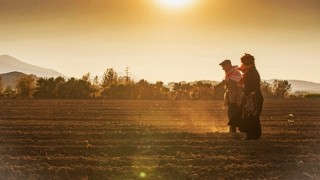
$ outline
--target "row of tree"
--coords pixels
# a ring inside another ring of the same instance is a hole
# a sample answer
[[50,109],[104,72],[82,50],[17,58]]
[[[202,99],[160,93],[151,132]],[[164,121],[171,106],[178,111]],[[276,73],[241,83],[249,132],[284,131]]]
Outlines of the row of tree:
[[[199,100],[222,99],[224,92],[224,84],[223,82],[215,86],[209,83],[204,83],[200,81],[193,83],[175,83],[171,89],[165,86],[163,82],[160,81],[153,84],[145,80],[141,80],[137,82],[132,81],[129,77],[119,77],[117,73],[111,68],[106,70],[101,80],[96,76],[92,79],[89,73],[85,74],[81,79],[72,78],[66,79],[62,77],[52,78],[38,78],[33,75],[28,75],[18,80],[14,88],[10,87],[3,88],[0,77],[0,92],[1,97],[10,98],[27,98],[50,99],[82,99],[93,98],[116,99],[134,99],[157,100],[163,99],[190,100]],[[288,81],[276,80],[272,84],[265,82],[261,82],[261,90],[266,98],[283,98],[288,95],[289,91],[291,90],[291,86]]]

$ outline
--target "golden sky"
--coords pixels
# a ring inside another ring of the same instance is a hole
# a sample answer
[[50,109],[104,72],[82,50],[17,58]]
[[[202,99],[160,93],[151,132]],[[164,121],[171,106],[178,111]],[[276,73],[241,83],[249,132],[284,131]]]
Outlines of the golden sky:
[[172,8],[162,5],[156,0],[7,0],[0,0],[0,54],[7,54],[29,63],[48,68],[54,69],[68,76],[80,77],[87,72],[101,76],[107,68],[112,67],[119,71],[124,71],[125,67],[129,66],[132,73],[139,77],[153,82],[159,80],[166,82],[174,81],[213,80],[219,80],[223,79],[223,73],[218,64],[225,59],[231,59],[235,65],[240,63],[239,58],[245,53],[250,53],[256,57],[257,67],[263,79],[279,78],[284,79],[299,79],[320,82],[319,64],[320,56],[320,0],[194,0],[193,4],[187,7]]

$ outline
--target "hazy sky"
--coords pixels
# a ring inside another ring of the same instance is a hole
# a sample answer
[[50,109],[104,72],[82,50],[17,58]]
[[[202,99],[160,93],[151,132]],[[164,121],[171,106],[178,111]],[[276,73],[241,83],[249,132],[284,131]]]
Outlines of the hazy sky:
[[141,78],[154,82],[158,80],[167,81],[222,80],[223,72],[218,64],[225,59],[231,59],[234,64],[239,64],[241,56],[245,53],[250,53],[255,56],[257,67],[263,79],[296,79],[320,82],[320,0],[193,0],[193,4],[186,7],[167,7],[158,0],[0,0],[0,54],[6,54],[31,64],[56,70],[68,76],[80,77],[87,72],[101,76],[106,69],[112,67],[118,71],[124,71],[126,67],[130,67],[130,72]]

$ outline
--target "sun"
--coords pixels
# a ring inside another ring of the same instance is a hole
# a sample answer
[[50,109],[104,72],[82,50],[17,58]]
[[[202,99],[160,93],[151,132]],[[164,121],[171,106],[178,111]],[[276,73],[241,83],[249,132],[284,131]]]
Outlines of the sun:
[[189,6],[193,4],[195,0],[156,0],[158,3],[169,8],[177,9],[178,8],[183,8]]

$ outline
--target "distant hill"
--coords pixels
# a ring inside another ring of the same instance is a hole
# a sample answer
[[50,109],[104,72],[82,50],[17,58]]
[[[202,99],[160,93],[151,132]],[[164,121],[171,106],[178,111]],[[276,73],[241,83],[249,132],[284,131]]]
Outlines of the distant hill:
[[62,74],[54,70],[44,68],[29,64],[21,61],[13,57],[6,55],[0,55],[0,74],[2,73],[17,72],[21,72],[25,74],[31,74],[35,75],[39,77],[60,77],[58,76],[67,77]]
[[2,83],[3,87],[7,87],[9,86],[13,88],[15,87],[18,80],[23,77],[27,76],[28,75],[20,72],[11,72],[9,73],[0,74],[0,75],[2,79]]
[[[299,80],[288,80],[288,81],[291,85],[292,89],[290,93],[294,93],[298,91],[309,92],[320,93],[320,83],[316,83],[307,81]],[[215,81],[205,80],[201,80],[201,82],[206,83],[208,83],[214,85],[214,86],[220,83],[221,82]],[[167,87],[169,87],[171,90],[173,87],[175,82],[170,82]],[[272,79],[270,80],[266,80],[267,82],[272,84],[276,79]],[[191,85],[195,83],[196,82],[190,82]],[[183,83],[188,83],[186,82],[180,82]]]
[[[297,91],[315,92],[320,92],[320,83],[316,83],[307,81],[297,80],[288,80],[289,84],[290,83],[292,88],[291,93],[293,93]],[[267,80],[268,83],[272,83],[275,79],[270,79],[272,80]]]

